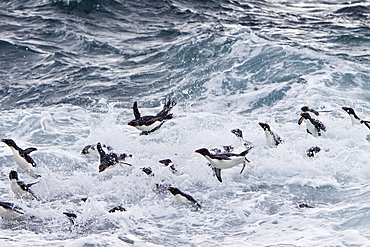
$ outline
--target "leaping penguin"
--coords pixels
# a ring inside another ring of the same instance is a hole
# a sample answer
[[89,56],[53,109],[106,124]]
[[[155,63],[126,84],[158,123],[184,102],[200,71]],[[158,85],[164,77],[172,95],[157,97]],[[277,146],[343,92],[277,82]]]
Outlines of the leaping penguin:
[[110,168],[114,167],[117,163],[124,164],[130,166],[131,166],[131,164],[120,161],[125,159],[120,159],[116,153],[105,153],[105,152],[102,147],[100,142],[98,142],[97,145],[97,149],[99,153],[100,157],[99,173],[102,172],[108,168]]
[[147,135],[157,130],[162,126],[165,121],[173,118],[173,115],[169,113],[172,108],[176,105],[176,102],[174,101],[170,98],[168,98],[165,102],[164,106],[161,112],[154,116],[141,116],[141,115],[138,109],[137,102],[134,102],[133,106],[133,110],[135,118],[127,124],[136,128],[141,131],[140,135]]
[[32,147],[24,150],[17,146],[17,144],[11,139],[2,139],[1,141],[8,145],[11,149],[13,153],[13,156],[15,161],[19,167],[33,178],[38,178],[42,176],[37,174],[36,173],[36,164],[33,159],[29,156],[29,154],[37,149]]
[[315,137],[320,136],[321,136],[321,131],[326,131],[326,127],[325,126],[321,121],[311,118],[311,116],[307,113],[301,113],[301,117],[298,122],[299,126],[301,124],[304,119],[306,122],[306,129],[308,133]]
[[38,182],[30,183],[31,184],[26,184],[22,181],[20,181],[18,177],[18,173],[16,171],[12,170],[9,174],[9,178],[11,181],[11,189],[16,197],[25,198],[35,198],[36,200],[40,200],[32,191],[30,188],[32,185],[39,183]]
[[265,123],[259,122],[260,127],[261,126],[265,133],[266,138],[266,142],[269,147],[276,147],[283,142],[282,140],[276,133],[272,132],[269,125]]
[[214,171],[215,169],[216,176],[219,181],[222,182],[221,173],[221,169],[228,169],[240,164],[243,164],[243,168],[240,172],[240,175],[242,173],[245,167],[245,162],[246,160],[249,164],[251,162],[244,156],[247,155],[251,148],[244,151],[239,154],[231,153],[211,154],[208,149],[204,148],[202,148],[195,151],[196,152],[202,155],[210,162],[211,166],[215,168]]
[[356,114],[355,112],[352,108],[346,107],[342,107],[342,109],[348,113],[350,117],[352,125],[358,125],[365,124],[370,130],[370,121],[361,120]]
[[168,189],[172,194],[175,198],[175,201],[179,204],[190,204],[195,206],[199,208],[201,208],[201,206],[193,197],[189,195],[184,193],[177,188],[173,187],[168,187]]

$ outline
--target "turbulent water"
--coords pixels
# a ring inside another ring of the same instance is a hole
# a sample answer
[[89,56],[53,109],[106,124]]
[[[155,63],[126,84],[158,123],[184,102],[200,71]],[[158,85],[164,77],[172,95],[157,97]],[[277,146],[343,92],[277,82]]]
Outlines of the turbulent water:
[[[8,177],[10,170],[17,170],[22,181],[36,182],[16,165],[9,147],[0,142],[0,201],[12,202],[21,207],[28,217],[25,221],[1,220],[0,246],[370,246],[370,185],[370,131],[364,124],[352,126],[350,117],[341,107],[352,107],[360,118],[370,121],[370,55],[370,5],[365,1],[335,1],[312,0],[302,3],[293,0],[237,1],[160,0],[140,1],[106,0],[14,0],[0,2],[0,118],[0,137],[14,140],[21,148],[36,147],[37,151],[30,154],[37,164],[37,172],[42,176],[32,188],[41,201],[14,198]],[[222,171],[222,184],[217,180],[204,157],[193,151],[204,147],[209,149],[232,145],[236,154],[246,149],[237,137],[229,131],[238,127],[254,147],[247,156],[250,161],[241,175],[242,164]],[[127,123],[134,118],[132,106],[136,100],[142,115],[154,115],[160,112],[167,97],[172,97],[178,104],[172,109],[173,117],[157,131],[145,136]],[[83,148],[98,142],[110,145],[116,153],[133,154],[125,160],[133,166],[119,165],[98,174],[99,157],[80,154]],[[327,130],[318,138],[307,133],[305,124],[298,125],[300,108],[306,105],[322,112],[320,118]],[[153,189],[156,183],[169,184],[194,197],[203,208],[176,204],[170,191]],[[259,122],[266,122],[284,141],[276,148],[269,148]],[[176,174],[157,161],[170,158],[177,170]],[[319,146],[322,150],[313,158],[308,158],[305,151],[313,146]],[[148,176],[142,171],[142,167],[151,167],[155,177]],[[108,213],[114,206],[123,206],[127,211]],[[77,214],[73,225],[64,212]]]

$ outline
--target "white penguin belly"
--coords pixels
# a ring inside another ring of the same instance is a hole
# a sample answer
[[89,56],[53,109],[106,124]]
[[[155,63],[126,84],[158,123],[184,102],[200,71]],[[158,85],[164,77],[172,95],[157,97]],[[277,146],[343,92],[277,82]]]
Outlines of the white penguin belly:
[[162,124],[164,122],[159,121],[155,121],[154,123],[148,126],[144,125],[140,126],[135,126],[138,130],[145,131],[150,131],[154,129],[155,128],[156,128]]
[[230,160],[226,160],[212,159],[207,156],[205,156],[208,161],[210,162],[213,167],[220,169],[226,169],[231,168],[239,164],[241,164],[245,162],[245,160],[244,156],[237,156],[231,157],[231,159]]
[[314,137],[318,137],[319,135],[319,133],[317,129],[310,121],[306,121],[306,127],[308,130]]

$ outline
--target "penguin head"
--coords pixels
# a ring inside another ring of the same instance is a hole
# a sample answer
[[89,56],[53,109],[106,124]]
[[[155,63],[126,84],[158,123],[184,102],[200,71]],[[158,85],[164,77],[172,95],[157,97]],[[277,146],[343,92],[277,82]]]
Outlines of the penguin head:
[[311,115],[310,117],[309,113],[301,113],[300,115],[305,119],[311,119]]
[[166,166],[167,166],[173,162],[169,159],[163,159],[165,160],[160,160],[159,163],[164,164]]
[[243,138],[243,135],[241,130],[239,129],[232,129],[231,132],[232,133],[236,135],[237,137],[242,138]]
[[133,120],[127,123],[128,125],[132,126],[136,127],[134,126],[138,126],[138,122],[135,118],[135,120]]
[[181,194],[181,192],[178,188],[172,187],[168,187],[168,190],[174,195]]
[[270,131],[270,126],[269,125],[265,123],[259,122],[259,124],[263,129],[265,131]]
[[208,155],[209,157],[210,153],[209,150],[205,148],[200,148],[202,149],[197,149],[195,152],[200,154],[204,156],[204,155]]
[[18,175],[16,171],[12,170],[11,170],[9,174],[9,179],[11,180],[16,179],[14,180],[19,180],[18,177]]
[[10,147],[16,147],[16,143],[11,139],[2,139],[1,141],[8,145]]
[[309,107],[307,106],[303,106],[301,109],[301,111],[306,112],[310,111]]
[[351,114],[354,115],[355,115],[355,113],[353,109],[348,107],[342,107],[343,110],[347,112],[347,113],[351,115]]

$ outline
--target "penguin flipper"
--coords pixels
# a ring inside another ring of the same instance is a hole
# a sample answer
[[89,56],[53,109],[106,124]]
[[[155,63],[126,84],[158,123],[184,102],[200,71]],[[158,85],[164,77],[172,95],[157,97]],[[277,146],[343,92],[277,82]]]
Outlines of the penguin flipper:
[[245,161],[243,164],[242,171],[241,169],[240,173],[241,175],[244,170],[245,166]]
[[301,125],[304,119],[304,117],[301,117],[298,121],[298,125]]
[[33,183],[27,184],[27,187],[31,187],[31,186],[36,184],[40,182],[38,181]]
[[214,168],[216,176],[220,183],[221,181],[222,183],[221,173],[221,169],[217,168]]
[[135,119],[139,119],[141,115],[140,114],[139,110],[138,109],[137,102],[135,101],[133,105],[133,110],[135,118]]
[[35,148],[31,147],[26,149],[23,151],[25,154],[30,154],[32,152],[38,150]]
[[370,121],[368,121],[362,120],[361,123],[364,123],[370,130]]

